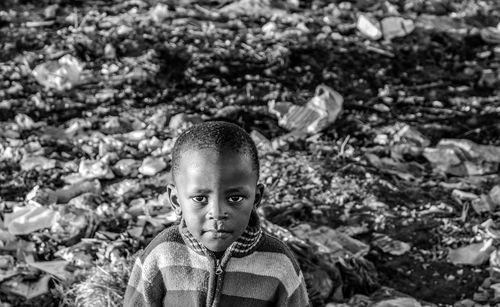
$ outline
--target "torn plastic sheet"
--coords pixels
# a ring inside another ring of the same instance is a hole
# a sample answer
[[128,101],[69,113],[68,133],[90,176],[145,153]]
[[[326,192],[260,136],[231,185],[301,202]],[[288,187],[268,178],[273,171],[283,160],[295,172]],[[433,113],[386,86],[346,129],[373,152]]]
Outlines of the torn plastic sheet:
[[483,242],[471,244],[467,246],[462,247],[455,249],[450,249],[448,256],[449,261],[455,264],[480,265],[485,262],[489,259],[490,255],[495,249],[492,245],[492,240],[487,240]]
[[28,205],[23,207],[17,206],[13,208],[13,212],[5,214],[5,225],[9,232],[14,235],[25,235],[41,229],[53,227],[52,226],[56,223],[59,218],[59,213],[51,209],[36,205]]
[[335,121],[342,109],[343,103],[343,98],[339,93],[327,86],[323,85],[319,85],[315,90],[315,94],[308,102],[305,106],[299,106],[285,102],[277,103],[273,101],[269,102],[269,110],[278,117],[278,124],[289,130],[297,130],[313,134],[319,132]]
[[59,91],[69,90],[75,86],[82,83],[83,64],[80,63],[78,59],[68,54],[62,57],[57,61],[49,61],[36,66],[33,70],[33,75],[38,82],[48,88],[53,88]]

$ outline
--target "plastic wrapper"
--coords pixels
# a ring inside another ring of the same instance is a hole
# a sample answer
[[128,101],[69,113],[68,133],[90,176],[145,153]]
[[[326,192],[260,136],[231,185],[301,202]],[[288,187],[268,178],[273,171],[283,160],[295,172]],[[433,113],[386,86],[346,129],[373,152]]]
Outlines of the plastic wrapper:
[[40,64],[33,69],[33,74],[36,80],[42,85],[48,88],[53,88],[60,91],[68,90],[81,83],[82,79],[83,65],[74,57],[68,54],[62,57],[57,61],[51,61]]
[[482,243],[476,243],[466,246],[455,249],[450,249],[448,256],[449,261],[456,264],[481,265],[489,259],[490,255],[495,249],[491,244],[492,242],[488,240]]
[[493,44],[499,44],[500,42],[500,30],[496,27],[487,27],[480,30],[480,35],[483,40],[488,43]]
[[384,300],[376,303],[371,306],[373,307],[422,307],[422,306],[416,299],[409,297],[406,297],[402,298],[396,298]]
[[74,244],[88,233],[90,233],[94,227],[93,222],[92,212],[84,209],[73,208],[69,207],[65,207],[60,210],[58,220],[51,226],[51,236],[54,240],[59,241],[67,245]]
[[121,136],[127,141],[134,144],[138,143],[143,140],[149,138],[153,136],[155,132],[153,130],[147,129],[143,129],[139,130],[135,130],[127,133],[125,133]]
[[259,132],[255,130],[253,130],[250,135],[252,139],[256,145],[257,148],[263,152],[268,152],[273,150],[272,142],[267,138]]
[[373,245],[379,248],[385,253],[392,254],[390,255],[400,256],[406,253],[411,250],[411,245],[405,242],[393,239],[385,235],[378,235],[380,236],[376,236],[374,240],[372,241],[372,245]]
[[8,270],[13,268],[15,264],[15,258],[10,255],[0,255],[0,270]]
[[83,178],[88,179],[111,179],[115,177],[109,165],[101,161],[85,160],[81,160],[79,167],[79,173]]
[[158,24],[160,24],[165,21],[169,14],[168,6],[164,4],[160,3],[159,2],[151,11],[151,17],[154,22]]
[[45,294],[49,293],[49,282],[51,278],[49,275],[45,275],[37,281],[23,281],[19,276],[10,279],[4,282],[0,286],[0,291],[4,293],[12,294],[17,295],[23,297],[28,300],[36,298]]
[[45,188],[45,189],[40,188],[40,186],[36,185],[26,196],[26,200],[28,204],[32,204],[40,206],[46,206],[51,205],[57,203],[58,198],[54,191],[50,189]]
[[149,176],[153,176],[162,171],[166,168],[167,165],[163,158],[146,157],[143,161],[141,166],[139,168],[139,172],[144,175]]
[[87,193],[91,193],[100,194],[101,190],[101,185],[98,179],[91,181],[86,181],[71,185],[58,190],[54,192],[57,198],[58,203],[67,203],[72,199],[82,194]]
[[460,176],[469,176],[489,174],[497,172],[500,161],[500,147],[483,145],[479,145],[469,140],[461,139],[444,139],[439,142],[435,148],[425,148],[423,153],[424,157],[432,163],[437,170],[453,175]]
[[183,130],[193,125],[203,122],[203,121],[200,116],[195,114],[190,114],[181,113],[174,115],[170,120],[168,125],[170,129],[175,131],[182,130]]
[[113,166],[113,170],[117,175],[126,177],[131,176],[129,177],[134,177],[138,174],[138,170],[142,163],[140,161],[133,159],[123,159],[119,161]]
[[115,197],[124,198],[131,198],[139,193],[144,188],[139,181],[130,179],[126,179],[110,185],[106,187],[105,192]]
[[379,22],[365,15],[360,15],[358,16],[357,23],[356,25],[358,30],[364,35],[369,38],[373,40],[377,40],[381,38],[382,38],[383,35]]
[[55,261],[33,262],[29,264],[29,265],[42,271],[48,273],[53,276],[60,280],[65,281],[69,280],[72,276],[70,272],[65,269],[68,264],[68,262],[64,260],[53,260]]
[[270,112],[278,116],[278,123],[283,127],[289,130],[297,130],[313,134],[319,132],[335,121],[342,109],[343,103],[343,98],[340,94],[329,87],[324,85],[321,85],[316,88],[314,97],[304,106],[298,106],[288,103],[276,103],[272,101],[268,104]]
[[323,226],[313,229],[308,225],[300,225],[292,229],[294,233],[300,233],[300,237],[306,237],[311,240],[326,247],[329,253],[338,254],[339,256],[352,255],[359,257],[367,254],[369,250],[369,246],[368,245],[345,234],[337,231],[326,226]]
[[391,16],[392,17],[387,17],[381,20],[380,24],[382,29],[384,39],[389,40],[398,37],[403,37],[409,34],[414,31],[415,27],[414,22],[410,19],[405,19],[401,17]]
[[9,232],[14,235],[25,235],[41,229],[52,227],[59,219],[59,213],[51,209],[35,205],[28,205],[24,207],[14,207],[12,213],[5,214],[5,225]]
[[31,130],[37,127],[39,124],[35,122],[32,118],[25,114],[17,114],[15,118],[15,120],[18,126],[21,130]]
[[42,156],[32,156],[26,155],[28,156],[24,156],[20,162],[21,169],[25,171],[35,169],[44,169],[42,170],[52,169],[56,167],[56,160],[47,158]]
[[496,185],[489,191],[488,195],[490,203],[496,208],[500,207],[500,185]]
[[[286,14],[285,11],[275,7],[273,7],[274,2],[269,0],[237,0],[239,1],[230,2],[218,11],[225,14],[236,15],[261,16],[283,15]],[[281,2],[281,4],[286,4],[286,2]]]

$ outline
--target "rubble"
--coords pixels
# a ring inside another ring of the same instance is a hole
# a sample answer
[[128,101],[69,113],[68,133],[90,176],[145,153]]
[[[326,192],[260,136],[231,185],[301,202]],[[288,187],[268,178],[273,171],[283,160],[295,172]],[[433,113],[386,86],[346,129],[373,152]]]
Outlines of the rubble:
[[[252,134],[261,158],[261,178],[267,190],[260,212],[265,229],[285,240],[298,259],[305,276],[313,306],[434,306],[420,299],[424,296],[436,304],[463,306],[497,304],[500,279],[498,253],[499,168],[498,117],[498,27],[494,25],[498,7],[492,2],[407,1],[399,4],[389,1],[328,2],[245,0],[228,3],[216,2],[149,3],[144,1],[82,3],[77,10],[73,4],[34,5],[28,1],[9,1],[0,4],[0,31],[6,42],[0,51],[0,303],[17,306],[51,300],[47,305],[119,306],[133,256],[161,230],[179,220],[167,205],[163,188],[171,182],[170,159],[172,147],[179,132],[204,120],[225,119],[239,124]],[[476,283],[488,275],[482,286]]]

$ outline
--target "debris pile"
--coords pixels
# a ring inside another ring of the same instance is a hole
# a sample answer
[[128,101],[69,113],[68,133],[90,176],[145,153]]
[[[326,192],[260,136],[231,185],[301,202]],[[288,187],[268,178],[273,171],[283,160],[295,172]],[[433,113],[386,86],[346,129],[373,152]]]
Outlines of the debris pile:
[[165,191],[170,179],[170,154],[177,136],[184,129],[201,121],[217,119],[238,123],[250,132],[258,147],[262,166],[261,179],[267,190],[260,212],[265,229],[286,241],[301,263],[313,306],[412,306],[497,304],[500,282],[498,212],[500,205],[498,97],[500,54],[500,7],[493,1],[290,1],[242,0],[229,3],[202,2],[95,1],[84,3],[9,0],[0,7],[0,101],[0,306],[29,306],[42,303],[75,306],[119,306],[133,258],[159,232],[178,220],[167,204]]

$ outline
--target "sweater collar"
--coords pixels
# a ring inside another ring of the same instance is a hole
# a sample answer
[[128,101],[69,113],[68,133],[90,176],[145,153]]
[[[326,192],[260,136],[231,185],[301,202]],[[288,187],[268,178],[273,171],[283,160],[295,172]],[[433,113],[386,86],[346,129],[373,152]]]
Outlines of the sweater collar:
[[[252,210],[252,212],[248,226],[240,237],[227,248],[225,254],[231,254],[232,256],[241,257],[252,252],[262,237],[262,230],[260,224],[259,218],[256,212]],[[214,253],[208,249],[191,234],[187,228],[185,221],[182,218],[179,225],[179,229],[181,234],[188,246],[198,253],[214,257]]]

